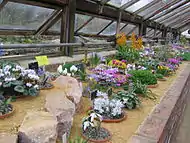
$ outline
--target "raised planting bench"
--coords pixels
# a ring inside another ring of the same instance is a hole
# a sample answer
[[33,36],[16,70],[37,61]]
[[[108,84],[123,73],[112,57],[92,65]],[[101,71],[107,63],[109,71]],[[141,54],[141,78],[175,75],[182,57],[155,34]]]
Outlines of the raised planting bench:
[[184,110],[186,106],[187,97],[190,96],[190,63],[188,63],[184,70],[183,70],[171,86],[165,93],[165,94],[161,99],[160,103],[155,106],[155,107],[150,114],[143,122],[139,127],[135,134],[130,138],[129,143],[165,143],[170,142],[170,141],[173,135],[174,137],[181,121],[181,117],[183,117]]

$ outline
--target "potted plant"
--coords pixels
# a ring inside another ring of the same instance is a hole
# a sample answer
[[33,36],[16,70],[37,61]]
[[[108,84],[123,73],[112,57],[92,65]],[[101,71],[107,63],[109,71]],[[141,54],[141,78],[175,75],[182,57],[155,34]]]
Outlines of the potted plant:
[[168,79],[164,78],[165,77],[161,74],[157,74],[156,72],[155,77],[156,77],[158,81],[166,81]]
[[116,95],[115,93],[114,98],[120,100],[125,107],[126,108],[130,109],[134,109],[139,106],[140,106],[141,102],[138,97],[135,93],[134,90],[131,90],[127,91],[119,91]]
[[39,78],[35,71],[30,69],[25,69],[22,67],[18,65],[13,65],[9,64],[4,66],[0,70],[0,88],[3,93],[4,96],[11,97],[9,96],[21,97],[29,95],[30,96],[37,96],[39,93]]
[[144,84],[143,84],[139,81],[137,80],[136,82],[132,83],[132,87],[134,91],[137,95],[142,95],[140,96],[146,97],[152,99],[156,99],[156,97],[152,95],[152,91],[146,87],[148,86]]
[[111,135],[109,131],[106,129],[102,127],[101,128],[102,116],[98,114],[93,111],[90,111],[87,117],[83,118],[82,125],[82,134],[84,138],[91,142],[101,143],[109,141],[111,139]]
[[114,122],[112,123],[120,122],[126,119],[126,113],[121,109],[125,106],[121,103],[122,102],[116,99],[111,99],[111,100],[107,98],[96,98],[93,103],[93,109],[96,113],[100,114],[103,118],[103,122],[107,122],[111,123]]
[[6,100],[4,97],[5,96],[0,95],[0,119],[4,119],[4,118],[8,117],[13,114],[14,110],[14,108],[13,107],[10,103],[12,99],[13,98],[10,98]]
[[130,80],[131,78],[132,82],[136,82],[138,80],[143,84],[148,85],[149,88],[154,88],[158,86],[156,77],[154,75],[151,71],[147,70],[132,70],[134,71],[130,71],[129,74],[131,74]]

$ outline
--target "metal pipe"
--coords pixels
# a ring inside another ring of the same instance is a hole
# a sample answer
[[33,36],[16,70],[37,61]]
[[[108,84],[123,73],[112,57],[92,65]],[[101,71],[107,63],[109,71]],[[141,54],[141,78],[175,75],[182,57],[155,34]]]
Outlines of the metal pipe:
[[3,49],[8,49],[21,48],[25,49],[34,48],[46,48],[61,47],[75,47],[88,46],[105,45],[114,45],[114,42],[104,42],[99,43],[67,43],[51,44],[6,44],[0,45],[0,48]]

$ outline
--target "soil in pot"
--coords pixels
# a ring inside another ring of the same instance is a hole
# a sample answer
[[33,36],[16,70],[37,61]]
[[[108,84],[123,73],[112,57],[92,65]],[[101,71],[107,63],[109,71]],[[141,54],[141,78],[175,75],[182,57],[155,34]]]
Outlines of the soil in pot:
[[153,84],[155,85],[147,85],[148,88],[157,88],[158,86],[158,84]]
[[83,131],[83,136],[86,140],[87,139],[92,142],[101,143],[109,141],[111,138],[111,134],[108,130],[104,128],[100,128],[98,132],[97,133],[95,128],[88,128],[84,133]]
[[54,86],[54,85],[48,82],[47,82],[43,85],[41,82],[39,86],[40,90],[52,89]]
[[12,115],[14,111],[14,109],[12,105],[10,104],[6,105],[8,106],[7,109],[6,113],[2,112],[4,113],[0,112],[0,119],[3,119],[8,117]]

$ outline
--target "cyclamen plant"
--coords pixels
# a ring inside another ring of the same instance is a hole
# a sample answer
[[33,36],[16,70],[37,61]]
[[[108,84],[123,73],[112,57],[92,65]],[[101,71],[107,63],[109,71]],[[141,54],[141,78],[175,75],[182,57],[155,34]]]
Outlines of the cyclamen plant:
[[25,95],[36,96],[39,92],[39,88],[38,81],[39,83],[39,78],[35,71],[30,69],[25,69],[22,67],[18,65],[7,65],[0,69],[0,87],[1,91],[3,91],[5,95],[8,94],[9,96],[18,95]]
[[99,114],[106,118],[110,118],[112,119],[119,118],[121,117],[123,112],[122,113],[122,108],[125,106],[118,100],[114,99],[110,100],[107,98],[98,98],[94,100],[93,107],[94,111]]
[[65,76],[74,76],[74,75],[78,70],[79,69],[75,66],[73,65],[69,68],[71,69],[64,68],[64,70],[62,65],[60,65],[57,69],[58,73]]

